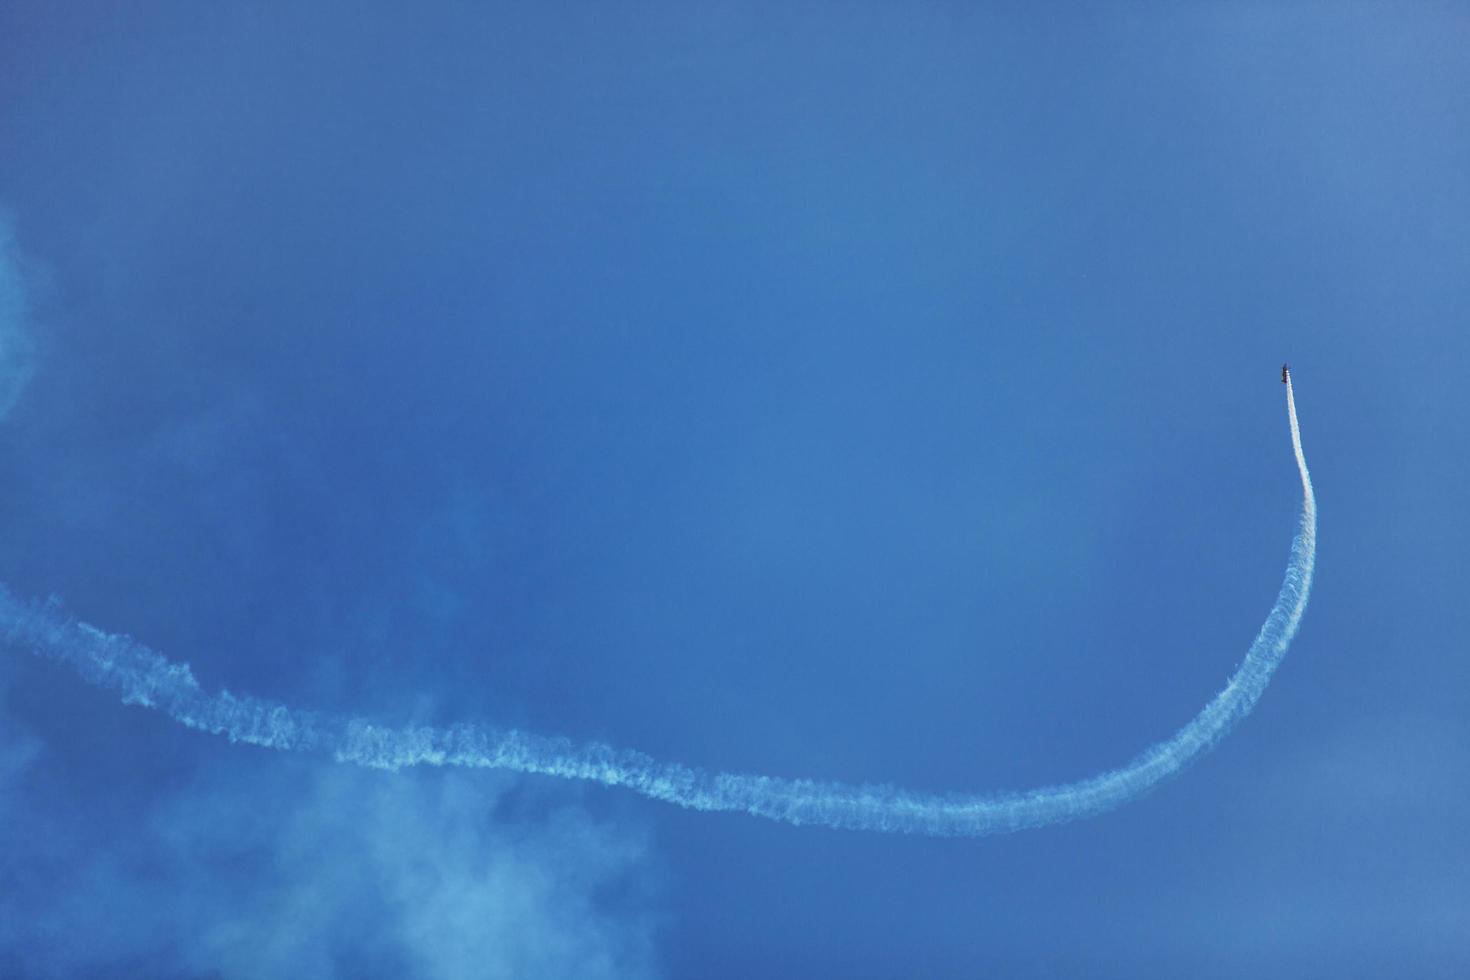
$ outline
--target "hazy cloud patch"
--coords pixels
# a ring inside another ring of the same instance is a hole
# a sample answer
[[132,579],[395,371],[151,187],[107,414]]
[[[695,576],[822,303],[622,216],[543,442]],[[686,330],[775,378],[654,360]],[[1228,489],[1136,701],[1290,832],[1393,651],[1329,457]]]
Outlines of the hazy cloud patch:
[[516,977],[640,978],[657,975],[654,946],[657,868],[641,835],[598,822],[558,791],[557,801],[537,800],[534,815],[509,816],[503,803],[516,792],[511,780],[480,774],[375,773],[229,748],[233,765],[177,792],[139,820],[110,824],[106,800],[75,801],[85,816],[50,814],[39,806],[1,811],[11,842],[34,835],[50,838],[43,855],[8,847],[0,907],[0,965],[29,976],[68,976],[113,973],[200,977]]

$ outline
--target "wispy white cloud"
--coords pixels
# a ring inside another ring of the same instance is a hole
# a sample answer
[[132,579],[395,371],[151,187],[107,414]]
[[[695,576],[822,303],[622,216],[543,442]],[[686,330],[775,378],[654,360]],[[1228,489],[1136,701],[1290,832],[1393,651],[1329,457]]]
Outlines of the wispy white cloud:
[[[0,966],[34,976],[124,975],[252,977],[545,977],[638,978],[656,976],[657,864],[640,833],[596,821],[561,787],[554,798],[524,799],[525,789],[506,777],[452,773],[387,775],[350,770],[322,763],[227,750],[232,762],[130,818],[87,794],[84,780],[75,781],[72,799],[40,801],[20,792],[27,773],[22,759],[0,774],[1,817],[6,828],[0,902]],[[26,755],[34,760],[41,746],[28,737]]]

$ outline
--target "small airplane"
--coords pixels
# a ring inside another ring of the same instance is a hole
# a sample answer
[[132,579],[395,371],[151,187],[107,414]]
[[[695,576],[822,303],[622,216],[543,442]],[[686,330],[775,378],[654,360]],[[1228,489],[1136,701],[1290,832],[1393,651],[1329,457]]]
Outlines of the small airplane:
[[1288,383],[1289,375],[1289,365],[1284,363],[1282,366],[1281,382],[1284,384]]

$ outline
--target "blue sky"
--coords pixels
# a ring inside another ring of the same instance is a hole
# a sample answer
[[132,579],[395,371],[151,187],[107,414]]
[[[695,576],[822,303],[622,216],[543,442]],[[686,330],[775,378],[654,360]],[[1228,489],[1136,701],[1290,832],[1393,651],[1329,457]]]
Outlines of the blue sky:
[[0,307],[0,581],[188,663],[206,685],[399,724],[481,721],[629,747],[709,768],[952,790],[1010,789],[1074,779],[1120,763],[1188,720],[1232,672],[1276,595],[1298,504],[1277,366],[1290,359],[1322,514],[1317,587],[1301,636],[1257,711],[1195,768],[1128,807],[1088,822],[977,842],[854,834],[682,811],[616,791],[489,773],[367,773],[200,736],[12,650],[0,668],[0,972],[25,976],[1081,976],[1461,976],[1470,964],[1464,814],[1470,801],[1470,672],[1464,657],[1470,262],[1470,19],[1454,7],[871,4],[440,5],[410,14],[388,6],[21,3],[0,9],[0,202],[6,216]]

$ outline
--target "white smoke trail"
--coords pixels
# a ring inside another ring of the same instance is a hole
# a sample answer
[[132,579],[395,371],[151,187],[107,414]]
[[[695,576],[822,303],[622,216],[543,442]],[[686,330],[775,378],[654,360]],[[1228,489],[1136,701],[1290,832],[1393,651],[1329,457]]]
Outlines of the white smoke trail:
[[704,771],[599,744],[576,745],[567,740],[472,725],[398,728],[301,710],[247,696],[205,692],[186,664],[174,663],[128,637],[100,631],[67,615],[58,601],[26,604],[0,585],[0,631],[6,643],[67,664],[92,684],[119,692],[124,702],[157,709],[187,727],[270,748],[331,753],[339,761],[388,770],[417,765],[502,769],[594,781],[697,810],[738,811],[796,824],[942,835],[980,835],[1013,831],[1092,816],[1118,806],[1180,771],[1221,739],[1256,704],[1296,633],[1308,599],[1315,561],[1316,505],[1300,437],[1290,376],[1286,389],[1291,438],[1303,491],[1301,516],[1281,590],[1265,622],[1232,679],[1197,716],[1166,741],[1153,745],[1122,767],[1072,783],[992,795],[932,795],[885,787]]

